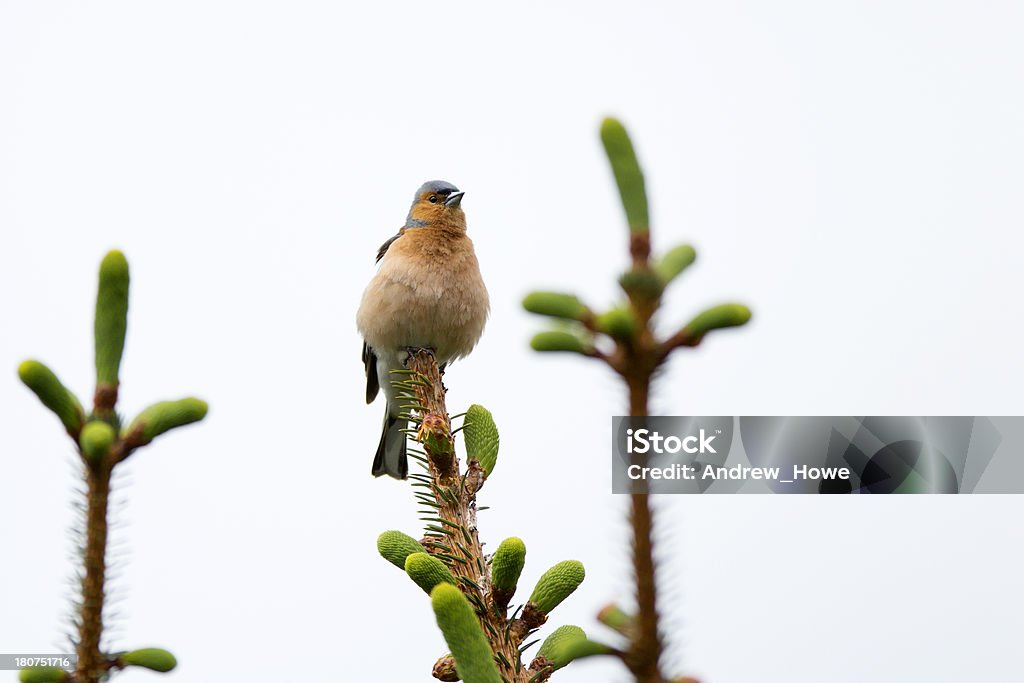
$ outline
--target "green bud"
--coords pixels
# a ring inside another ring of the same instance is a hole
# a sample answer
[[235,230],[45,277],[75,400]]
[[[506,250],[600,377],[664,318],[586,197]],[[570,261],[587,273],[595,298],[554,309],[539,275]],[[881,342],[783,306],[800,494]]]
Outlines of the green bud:
[[544,614],[548,614],[566,598],[576,590],[585,578],[585,571],[581,562],[573,560],[566,560],[555,565],[541,576],[529,600]]
[[595,323],[596,328],[614,339],[628,341],[634,338],[636,331],[636,321],[631,309],[627,306],[619,306],[597,316]]
[[742,304],[722,304],[709,309],[701,313],[688,323],[684,329],[687,336],[698,340],[711,330],[743,325],[751,319],[751,310]]
[[428,453],[435,462],[447,463],[453,461],[454,445],[448,420],[440,415],[428,414],[422,418],[418,435]]
[[377,543],[378,551],[382,557],[400,569],[404,570],[407,557],[412,554],[426,552],[423,547],[417,540],[399,531],[391,530],[383,532],[378,538]]
[[624,611],[617,604],[609,604],[599,611],[597,618],[600,622],[624,635],[630,635],[635,624],[635,620],[634,616]]
[[476,458],[485,472],[489,477],[495,466],[499,448],[499,434],[491,413],[481,405],[473,404],[469,408],[464,418],[463,429],[464,441],[468,458]]
[[79,439],[81,450],[86,459],[92,463],[98,463],[106,459],[117,437],[114,428],[106,422],[98,421],[93,421],[88,423],[83,427]]
[[129,289],[129,269],[127,261],[122,252],[114,250],[107,253],[100,265],[94,329],[97,385],[117,386],[120,365],[126,336]]
[[76,435],[81,429],[85,419],[84,412],[80,403],[73,393],[67,389],[47,366],[35,360],[26,360],[19,365],[18,374],[21,380],[37,397],[42,403],[58,417],[69,434]]
[[556,351],[565,351],[585,354],[589,352],[591,346],[577,335],[562,331],[549,331],[536,334],[531,340],[530,345],[534,350],[543,352]]
[[565,643],[575,640],[586,640],[586,634],[582,628],[574,625],[564,625],[554,630],[543,642],[537,653],[537,657],[543,657],[554,665],[553,671],[564,667],[570,661],[563,661],[561,657]]
[[437,623],[456,662],[457,673],[462,680],[468,683],[502,683],[502,678],[493,659],[493,655],[487,640],[482,631],[474,609],[459,589],[446,583],[440,583],[431,592],[431,600]]
[[523,299],[523,308],[532,313],[579,321],[584,320],[590,313],[589,309],[574,295],[552,292],[537,291],[529,294]]
[[145,648],[124,653],[117,658],[125,665],[137,666],[160,672],[168,672],[174,669],[177,664],[175,657],[169,652],[165,650],[157,648]]
[[647,231],[649,225],[647,200],[643,176],[636,157],[633,146],[626,130],[620,122],[612,118],[606,118],[602,123],[600,135],[617,184],[631,233],[642,233]]
[[207,413],[208,407],[207,403],[197,398],[185,398],[180,400],[158,402],[143,410],[132,422],[124,432],[125,436],[130,436],[134,445],[144,445],[149,443],[158,436],[172,429],[202,420]]
[[623,290],[633,299],[639,299],[645,301],[652,301],[660,297],[664,289],[664,285],[660,277],[655,272],[644,270],[631,270],[622,274],[619,279],[619,283]]
[[561,640],[551,647],[547,658],[559,668],[577,659],[597,655],[611,654],[615,652],[613,647],[582,637],[570,637]]
[[514,591],[525,563],[526,549],[524,542],[516,537],[510,537],[501,542],[492,557],[491,563],[492,567],[491,574],[494,587],[503,591]]
[[455,584],[455,579],[450,570],[440,560],[433,556],[423,551],[410,554],[406,559],[404,568],[409,577],[428,594],[440,583]]
[[681,245],[675,247],[663,255],[654,266],[654,270],[663,283],[667,285],[695,261],[696,255],[695,249],[690,245]]
[[62,669],[54,667],[30,667],[19,670],[19,681],[22,683],[62,683],[70,678],[69,672]]

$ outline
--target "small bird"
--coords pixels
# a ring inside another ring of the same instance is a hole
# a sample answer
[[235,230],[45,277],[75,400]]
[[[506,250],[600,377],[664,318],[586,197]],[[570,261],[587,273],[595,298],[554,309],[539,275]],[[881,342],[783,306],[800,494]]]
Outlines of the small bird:
[[366,402],[371,404],[382,387],[387,401],[382,434],[372,466],[373,476],[387,475],[404,480],[408,475],[405,430],[408,426],[392,383],[396,378],[390,371],[404,368],[409,349],[430,348],[443,371],[446,364],[469,354],[480,339],[489,313],[489,299],[470,238],[466,235],[466,219],[461,204],[464,192],[446,181],[428,181],[417,190],[404,226],[377,251],[379,269],[366,288],[357,315],[357,326],[364,339],[362,354],[366,375]]

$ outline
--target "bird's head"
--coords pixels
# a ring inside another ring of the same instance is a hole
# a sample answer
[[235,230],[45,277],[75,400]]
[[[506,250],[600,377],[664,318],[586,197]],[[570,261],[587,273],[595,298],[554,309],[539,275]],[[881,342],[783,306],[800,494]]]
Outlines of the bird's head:
[[465,229],[465,216],[460,205],[464,193],[451,183],[436,180],[424,183],[417,191],[408,215],[406,224],[407,228],[431,226],[449,226]]

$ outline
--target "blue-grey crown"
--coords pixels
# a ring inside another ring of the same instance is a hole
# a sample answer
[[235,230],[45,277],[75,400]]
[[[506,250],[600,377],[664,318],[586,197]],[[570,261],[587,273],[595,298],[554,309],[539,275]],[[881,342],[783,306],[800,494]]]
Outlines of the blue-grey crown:
[[424,192],[448,193],[460,191],[456,186],[448,182],[440,180],[433,180],[424,183],[417,191],[413,201],[414,204]]

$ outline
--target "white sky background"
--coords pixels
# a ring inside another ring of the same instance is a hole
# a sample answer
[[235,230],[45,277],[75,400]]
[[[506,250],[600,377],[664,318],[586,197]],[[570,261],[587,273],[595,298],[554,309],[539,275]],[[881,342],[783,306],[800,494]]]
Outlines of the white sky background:
[[[597,306],[611,304],[626,257],[624,220],[596,133],[601,116],[614,113],[628,124],[647,174],[656,250],[692,240],[700,259],[672,290],[663,319],[667,329],[717,301],[743,300],[756,312],[749,328],[711,337],[699,351],[678,354],[658,386],[653,408],[662,414],[1021,414],[1023,400],[1022,247],[1024,8],[1017,2],[735,2],[519,4],[504,9],[449,2],[435,7],[405,3],[0,3],[0,427],[6,439],[0,479],[0,652],[59,652],[69,598],[73,453],[57,422],[15,379],[19,360],[38,356],[84,398],[92,390],[92,311],[97,263],[108,248],[123,248],[132,266],[132,297],[121,406],[130,415],[154,400],[195,394],[212,404],[206,423],[167,436],[134,456],[121,489],[115,647],[164,646],[181,660],[171,681],[430,680],[429,667],[446,650],[424,594],[375,552],[375,537],[385,529],[419,530],[409,487],[368,475],[383,407],[365,406],[355,311],[377,247],[401,225],[416,186],[441,177],[468,191],[464,204],[492,299],[492,320],[478,350],[447,375],[453,411],[477,401],[493,410],[503,434],[498,469],[482,493],[481,532],[492,549],[506,535],[521,535],[529,548],[522,592],[553,562],[575,557],[587,564],[588,580],[551,618],[605,636],[592,616],[605,602],[629,599],[624,498],[610,495],[609,416],[624,411],[624,393],[598,364],[530,353],[526,341],[542,324],[519,310],[521,296],[533,288],[572,289]],[[1022,497],[711,497],[659,499],[672,669],[710,682],[1019,681],[1019,635],[1024,627]],[[624,680],[616,664],[584,662],[557,675],[559,681]],[[149,672],[129,672],[123,681],[156,679]]]

